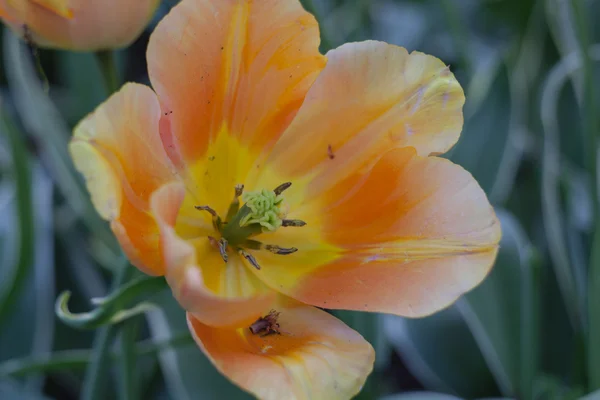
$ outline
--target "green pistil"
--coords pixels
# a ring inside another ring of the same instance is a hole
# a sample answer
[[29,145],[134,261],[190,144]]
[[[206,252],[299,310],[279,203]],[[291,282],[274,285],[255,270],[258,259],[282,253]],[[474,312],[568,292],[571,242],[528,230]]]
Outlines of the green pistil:
[[247,226],[253,224],[259,224],[264,232],[272,232],[278,229],[282,224],[282,212],[279,208],[283,201],[283,196],[277,194],[273,191],[263,189],[259,191],[247,192],[242,195],[242,199],[250,210],[239,222],[240,227]]

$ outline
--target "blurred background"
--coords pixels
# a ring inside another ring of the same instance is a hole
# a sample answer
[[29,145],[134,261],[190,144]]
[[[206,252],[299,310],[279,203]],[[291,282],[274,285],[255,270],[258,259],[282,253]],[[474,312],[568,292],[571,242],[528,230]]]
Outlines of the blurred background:
[[[600,345],[600,239],[596,222],[598,215],[598,141],[600,137],[600,69],[600,0],[303,0],[304,7],[315,15],[321,24],[323,52],[349,41],[378,39],[437,56],[448,64],[466,91],[465,126],[460,141],[446,156],[471,172],[489,196],[503,225],[503,239],[495,268],[485,282],[448,309],[419,320],[352,312],[333,312],[377,347],[376,369],[357,399],[452,399],[457,398],[600,399]],[[135,289],[119,297],[118,307],[134,307],[134,328],[121,329],[114,310],[72,316],[63,301],[55,314],[55,301],[65,289],[73,293],[67,305],[73,313],[95,310],[97,299],[110,293],[111,271],[125,262],[107,225],[98,218],[65,149],[73,126],[108,96],[95,54],[38,49],[37,56],[5,28],[1,43],[0,91],[2,114],[0,129],[0,399],[88,399],[90,384],[102,388],[102,398],[121,398],[123,380],[133,381],[140,399],[250,399],[218,373],[195,346],[187,331],[184,313],[165,290],[139,298],[149,287]],[[120,81],[148,82],[144,55],[151,31],[176,2],[164,0],[143,34],[128,48],[115,52]],[[119,347],[133,338],[135,346]],[[105,374],[97,366],[108,366]]]

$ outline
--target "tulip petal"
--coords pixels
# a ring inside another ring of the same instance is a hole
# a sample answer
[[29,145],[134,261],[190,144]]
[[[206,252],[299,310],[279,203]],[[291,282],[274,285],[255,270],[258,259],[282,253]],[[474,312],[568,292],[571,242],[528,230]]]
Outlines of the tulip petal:
[[[461,295],[474,287],[486,276],[493,264],[501,234],[499,223],[484,193],[469,173],[446,159],[418,156],[414,148],[391,149],[366,173],[357,171],[314,199],[306,198],[306,205],[301,210],[303,218],[311,229],[297,228],[292,232],[279,230],[269,238],[270,242],[299,248],[296,253],[284,257],[259,251],[254,255],[263,268],[256,273],[270,286],[302,302],[325,308],[362,310],[389,313],[413,317],[427,315],[449,305]],[[320,238],[332,248],[315,251],[315,238]]]
[[38,45],[44,47],[89,51],[125,47],[136,39],[141,33],[151,18],[159,3],[159,0],[104,0],[100,1],[78,0],[0,0],[0,16],[17,32],[22,36],[26,25],[30,38]]
[[84,176],[94,204],[100,215],[111,222],[111,226],[129,258],[138,268],[150,274],[161,275],[164,269],[158,243],[158,228],[149,209],[149,198],[154,191],[163,185],[178,179],[164,151],[158,129],[160,109],[156,95],[146,86],[135,84],[127,84],[76,126],[69,149],[76,167]]
[[359,334],[334,317],[319,309],[290,301],[284,301],[277,306],[276,311],[280,313],[277,319],[281,333],[265,335],[251,333],[248,327],[236,329],[220,329],[207,326],[188,314],[188,325],[197,343],[219,371],[239,386],[263,400],[296,399],[348,399],[358,393],[372,369],[375,356],[372,346]]
[[319,39],[318,25],[313,16],[304,11],[298,0],[281,1],[277,0],[203,0],[189,1],[183,0],[160,22],[151,37],[147,53],[149,76],[170,122],[170,128],[180,155],[190,168],[200,158],[208,158],[207,148],[224,129],[257,156],[270,148],[276,139],[287,126],[297,111],[308,89],[325,63],[325,58],[318,53]]
[[177,182],[163,187],[151,195],[151,206],[160,228],[160,241],[166,267],[165,275],[175,297],[185,310],[190,312],[203,323],[213,326],[230,326],[250,323],[258,317],[263,309],[270,307],[277,294],[252,274],[239,256],[231,253],[226,264],[219,253],[210,243],[205,232],[199,231],[199,236],[195,239],[186,240],[179,236],[175,228],[177,219],[169,214],[171,209],[168,205],[177,202],[181,204],[185,195],[185,188],[182,183]]
[[302,106],[292,123],[275,146],[269,161],[273,169],[283,176],[294,179],[313,173],[320,173],[321,185],[325,179],[330,184],[344,178],[346,174],[375,160],[377,155],[391,148],[415,147],[420,155],[440,154],[446,152],[458,139],[463,123],[462,107],[465,99],[462,89],[447,66],[437,58],[417,52],[409,53],[403,48],[381,42],[368,41],[346,44],[327,53],[327,65],[310,89]]

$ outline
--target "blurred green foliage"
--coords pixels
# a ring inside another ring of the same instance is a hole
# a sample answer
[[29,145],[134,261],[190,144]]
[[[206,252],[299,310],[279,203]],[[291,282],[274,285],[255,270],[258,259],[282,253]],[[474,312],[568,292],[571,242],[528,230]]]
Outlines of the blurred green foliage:
[[[358,399],[412,400],[447,400],[459,398],[600,399],[600,249],[598,185],[600,124],[600,43],[600,0],[304,0],[303,5],[320,19],[323,52],[350,40],[379,39],[435,55],[448,64],[466,90],[465,125],[461,140],[447,156],[470,171],[486,191],[502,222],[503,237],[496,265],[484,283],[446,310],[419,320],[343,311],[334,313],[372,342],[378,351],[375,370]],[[93,54],[40,50],[40,59],[51,86],[46,94],[28,49],[6,30],[2,41],[0,152],[0,399],[89,398],[101,391],[101,398],[142,399],[244,399],[250,397],[222,377],[196,348],[187,331],[184,314],[160,281],[132,276],[131,268],[118,268],[124,262],[112,234],[93,209],[80,178],[74,171],[65,148],[73,126],[106,98],[101,68]],[[130,48],[115,53],[119,80],[148,83],[144,59],[148,37],[154,26],[177,1],[163,1],[150,27]],[[55,300],[64,289],[72,292],[68,298],[53,310]]]

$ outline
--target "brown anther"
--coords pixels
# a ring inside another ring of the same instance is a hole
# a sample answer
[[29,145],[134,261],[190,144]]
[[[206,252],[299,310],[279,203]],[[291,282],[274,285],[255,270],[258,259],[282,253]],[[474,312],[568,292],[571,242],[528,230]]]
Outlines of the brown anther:
[[273,191],[276,194],[274,195],[279,195],[291,186],[292,184],[291,182],[288,182],[284,183],[275,188]]
[[258,270],[262,269],[261,268],[254,256],[247,252],[242,249],[238,249],[238,253],[244,257],[252,266]]
[[280,314],[281,313],[271,310],[267,315],[258,319],[249,327],[250,332],[255,335],[259,335],[262,337],[272,334],[281,334],[280,330],[280,326],[277,320]]
[[235,186],[235,198],[237,198],[241,196],[242,194],[244,189],[244,185],[242,184],[238,184],[236,185]]
[[224,262],[227,262],[228,260],[227,247],[228,243],[226,239],[222,238],[217,242],[220,254]]
[[206,211],[210,213],[213,217],[218,217],[218,215],[216,211],[209,206],[205,205],[203,206],[195,206],[195,207],[197,210]]
[[265,249],[275,254],[282,255],[288,255],[296,252],[298,249],[294,247],[289,248],[285,248],[275,245],[267,245],[266,244]]
[[333,149],[331,145],[328,145],[327,152],[328,158],[332,160],[335,158],[335,153],[334,155]]
[[292,219],[294,220],[283,219],[282,222],[282,226],[285,227],[301,227],[306,225],[306,222],[305,222],[301,220]]
[[221,218],[219,216],[216,211],[209,206],[205,205],[203,206],[195,206],[196,210],[207,211],[210,215],[211,213],[213,225],[216,230],[219,231],[221,230],[222,222]]

